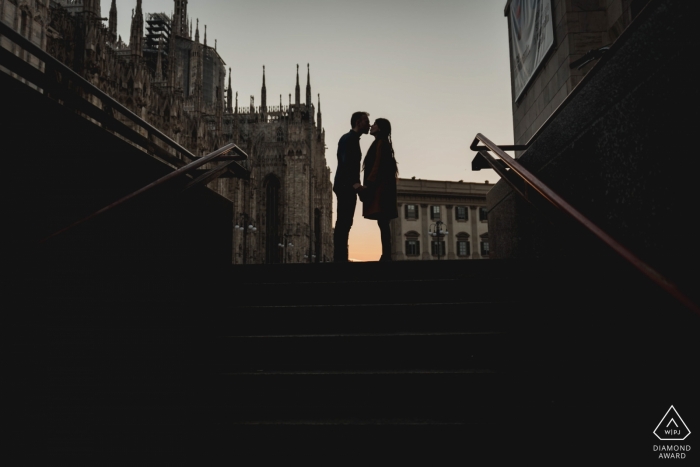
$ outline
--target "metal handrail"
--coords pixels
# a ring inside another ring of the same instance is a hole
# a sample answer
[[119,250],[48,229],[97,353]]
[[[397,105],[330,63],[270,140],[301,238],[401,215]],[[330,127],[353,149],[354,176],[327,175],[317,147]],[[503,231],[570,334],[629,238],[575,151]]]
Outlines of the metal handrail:
[[[4,23],[0,20],[0,34],[6,37],[45,63],[46,66],[58,71],[78,83],[83,90],[88,92],[101,100],[104,107],[118,110],[124,116],[147,131],[149,135],[156,137],[189,160],[195,160],[199,158],[156,128],[135,114],[129,109],[82,77],[77,73],[51,55],[40,48]],[[46,82],[33,82],[38,86],[44,88],[48,83],[48,75],[43,72]],[[23,78],[31,79],[24,74]]]
[[[122,204],[138,196],[171,180],[187,173],[207,163],[211,162],[220,156],[227,154],[232,150],[237,153],[243,159],[248,156],[233,143],[231,143],[213,152],[171,172],[155,181],[124,197],[106,206],[62,229],[46,237],[39,242],[41,244],[57,236]],[[198,180],[194,180],[188,187],[193,183]],[[228,162],[233,164],[233,161]]]
[[[247,154],[232,142],[202,157],[198,157],[132,112],[127,108],[95,86],[71,69],[0,21],[0,34],[8,38],[24,49],[44,62],[46,66],[60,72],[76,82],[82,89],[99,98],[105,107],[117,110],[130,120],[148,131],[149,136],[155,136],[191,161],[155,181],[77,221],[70,225],[42,239],[39,243],[41,244],[79,225],[171,180],[189,173],[201,166],[221,159],[224,163],[210,170],[205,174],[195,179],[187,185],[185,189],[206,183],[225,171],[231,169],[234,173],[248,175],[249,171],[238,164],[238,161],[248,160]],[[103,109],[99,108],[74,93],[69,97],[80,111],[103,124],[121,130],[124,136],[140,144],[144,141],[149,142],[143,135],[126,126]],[[53,89],[58,83],[49,81],[48,74],[37,69],[5,49],[0,48],[0,57],[5,59],[2,63],[8,66],[10,70],[39,87]],[[162,149],[146,143],[155,153],[157,148],[172,158],[172,156]],[[177,165],[185,163],[176,158]],[[233,150],[234,155],[226,155]]]
[[[515,174],[525,183],[531,187],[552,205],[575,220],[607,245],[616,253],[650,279],[685,306],[700,315],[700,307],[678,289],[676,285],[671,282],[657,271],[640,259],[624,246],[599,227],[552,190],[536,176],[528,170],[519,162],[504,152],[504,150],[479,132],[470,147],[486,160],[492,168],[520,194],[527,199],[525,195],[515,182],[512,175]],[[478,149],[484,147],[498,155],[502,164],[485,151]],[[480,140],[485,146],[477,146]],[[507,172],[506,167],[511,170]]]

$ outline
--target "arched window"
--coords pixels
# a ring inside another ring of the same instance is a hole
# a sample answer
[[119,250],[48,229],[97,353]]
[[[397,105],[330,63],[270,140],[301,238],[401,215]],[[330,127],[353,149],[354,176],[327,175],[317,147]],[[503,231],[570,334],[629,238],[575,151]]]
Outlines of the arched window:
[[280,242],[280,235],[279,231],[280,221],[279,217],[280,209],[279,205],[280,199],[280,180],[273,174],[269,174],[265,179],[263,183],[265,190],[265,205],[266,209],[265,230],[265,252],[267,264],[280,262],[280,252],[278,246]]
[[405,252],[406,256],[416,256],[420,255],[420,243],[419,239],[420,235],[415,231],[410,231],[405,234],[406,239],[405,242]]
[[489,255],[489,233],[485,233],[479,236],[481,241],[480,244],[481,256],[486,257],[490,256]]
[[461,232],[456,235],[457,241],[456,245],[457,257],[469,257],[471,254],[470,243],[469,239],[470,239],[469,233]]
[[281,128],[278,128],[276,132],[276,141],[279,142],[283,142],[284,140],[284,136],[283,132]]

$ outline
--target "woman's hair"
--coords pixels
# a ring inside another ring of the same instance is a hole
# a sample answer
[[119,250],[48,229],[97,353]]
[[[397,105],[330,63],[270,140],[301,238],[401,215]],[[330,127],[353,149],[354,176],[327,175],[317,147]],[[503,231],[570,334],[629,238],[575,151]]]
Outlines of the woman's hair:
[[374,123],[379,127],[380,132],[379,139],[388,139],[391,143],[391,124],[389,120],[382,118],[377,118]]
[[[391,149],[392,160],[394,167],[395,175],[398,175],[398,170],[397,163],[395,157],[391,135],[392,130],[390,121],[384,118],[377,118],[374,122],[379,128],[378,140],[384,140],[388,142]],[[366,158],[363,162],[363,169],[364,171]]]

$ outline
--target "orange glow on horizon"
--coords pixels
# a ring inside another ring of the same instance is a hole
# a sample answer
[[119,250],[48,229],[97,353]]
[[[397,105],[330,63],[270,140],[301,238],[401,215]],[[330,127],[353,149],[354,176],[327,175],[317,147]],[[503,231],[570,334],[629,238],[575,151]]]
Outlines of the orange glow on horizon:
[[353,220],[353,225],[350,232],[349,243],[349,259],[357,261],[378,261],[381,255],[381,247],[380,232],[376,220],[365,219],[361,213],[362,207],[359,201]]

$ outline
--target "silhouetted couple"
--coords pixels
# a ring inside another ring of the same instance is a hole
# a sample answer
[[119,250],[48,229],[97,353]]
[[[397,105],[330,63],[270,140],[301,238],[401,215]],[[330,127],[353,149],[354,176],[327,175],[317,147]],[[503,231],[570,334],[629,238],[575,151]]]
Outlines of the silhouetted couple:
[[[387,119],[379,118],[370,126],[369,114],[365,112],[355,112],[351,118],[351,130],[339,139],[337,155],[338,161],[333,190],[337,197],[337,217],[334,234],[334,262],[348,262],[348,239],[353,220],[358,194],[363,204],[363,217],[370,219],[377,220],[380,230],[382,249],[381,261],[391,261],[391,243],[390,220],[398,217],[397,206],[396,184],[398,171],[391,140],[391,124]],[[360,169],[362,156],[359,142],[362,135],[369,133],[375,138],[362,163],[365,178],[360,184]]]

